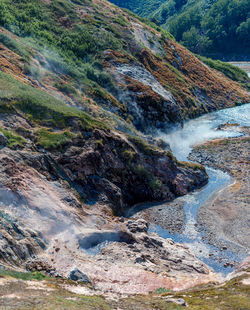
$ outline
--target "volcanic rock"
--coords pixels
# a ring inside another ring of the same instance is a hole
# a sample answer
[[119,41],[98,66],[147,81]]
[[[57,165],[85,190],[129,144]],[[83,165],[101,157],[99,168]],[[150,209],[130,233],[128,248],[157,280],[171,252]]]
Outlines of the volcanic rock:
[[87,284],[91,284],[91,282],[87,275],[83,273],[78,269],[73,269],[75,270],[72,270],[69,276],[69,280],[70,279],[74,281],[77,281],[82,282]]

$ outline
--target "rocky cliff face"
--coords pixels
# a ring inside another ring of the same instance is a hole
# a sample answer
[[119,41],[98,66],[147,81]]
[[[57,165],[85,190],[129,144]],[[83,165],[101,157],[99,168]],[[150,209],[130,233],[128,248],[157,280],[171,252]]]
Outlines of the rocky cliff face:
[[[240,86],[215,71],[208,68],[183,48],[166,36],[105,1],[88,1],[81,3],[77,1],[54,2],[46,1],[17,2],[7,1],[0,2],[2,9],[0,35],[0,207],[0,257],[1,263],[22,267],[29,257],[43,256],[60,272],[60,268],[70,268],[73,263],[71,252],[67,252],[67,266],[60,265],[65,257],[57,248],[58,239],[63,247],[75,244],[77,235],[86,234],[87,229],[102,230],[109,228],[116,230],[116,215],[123,215],[127,208],[134,204],[145,201],[167,201],[200,187],[207,182],[207,174],[202,166],[178,162],[162,142],[144,135],[157,128],[165,129],[173,123],[198,114],[247,101],[250,97]],[[21,23],[18,17],[21,12],[27,17]],[[17,26],[13,28],[11,23],[16,19]],[[76,254],[82,250],[75,246]],[[145,277],[142,273],[140,282]]]

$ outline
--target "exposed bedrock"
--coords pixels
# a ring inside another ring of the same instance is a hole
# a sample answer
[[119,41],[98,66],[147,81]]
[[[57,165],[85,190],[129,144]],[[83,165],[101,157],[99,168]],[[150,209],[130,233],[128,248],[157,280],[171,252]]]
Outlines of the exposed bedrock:
[[169,239],[164,239],[148,233],[148,224],[145,220],[129,221],[125,221],[122,223],[116,222],[110,223],[107,230],[103,226],[101,230],[97,229],[82,228],[81,233],[77,235],[66,235],[53,239],[47,251],[37,259],[29,262],[28,265],[29,270],[35,270],[40,267],[44,271],[50,272],[55,270],[62,276],[71,278],[72,272],[79,269],[79,273],[84,275],[95,288],[105,292],[110,292],[118,294],[144,294],[161,287],[177,290],[188,288],[194,285],[211,281],[219,280],[219,277],[209,270],[206,265],[194,257],[192,253],[184,246],[176,243]]
[[[141,140],[108,131],[95,129],[91,134],[85,133],[84,139],[77,138],[62,151],[38,152],[36,148],[25,148],[21,150],[12,150],[6,147],[0,149],[0,175],[1,197],[0,212],[8,214],[0,217],[1,227],[7,231],[1,232],[2,239],[0,252],[6,257],[6,241],[11,250],[7,256],[18,265],[29,257],[43,250],[52,237],[61,232],[82,225],[85,220],[89,208],[93,208],[91,212],[102,212],[108,210],[118,215],[122,215],[128,207],[138,202],[170,200],[201,186],[207,182],[207,175],[204,169],[198,165],[191,166],[178,162],[169,152],[147,144]],[[17,233],[12,223],[21,223]],[[8,221],[9,228],[5,225],[7,216],[14,219]]]
[[207,182],[207,176],[205,170],[200,166],[188,166],[182,163],[177,162],[171,153],[141,142],[133,138],[126,138],[125,136],[99,130],[95,130],[89,140],[85,143],[84,147],[78,146],[71,146],[63,153],[54,153],[52,156],[59,166],[63,168],[68,177],[80,190],[87,197],[86,201],[90,203],[98,201],[102,201],[111,206],[116,214],[122,215],[127,207],[139,202],[148,201],[157,201],[170,200],[178,196],[183,195],[192,190],[203,185]]

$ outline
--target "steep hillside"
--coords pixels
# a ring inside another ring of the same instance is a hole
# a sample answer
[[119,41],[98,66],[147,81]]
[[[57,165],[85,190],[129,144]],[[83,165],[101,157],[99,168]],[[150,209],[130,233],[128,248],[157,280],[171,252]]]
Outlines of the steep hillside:
[[136,1],[130,0],[126,1],[122,0],[113,0],[109,2],[111,2],[121,7],[129,10],[139,15],[144,17],[148,17],[151,13],[157,10],[161,5],[161,4],[165,2],[165,0],[134,0]]
[[[194,190],[206,184],[208,177],[203,166],[177,161],[166,143],[151,136],[156,130],[166,130],[174,124],[207,112],[249,102],[249,94],[238,84],[217,71],[208,67],[183,47],[176,43],[166,31],[156,29],[144,24],[131,14],[106,1],[98,0],[42,0],[0,0],[0,203],[0,263],[32,270],[41,268],[48,273],[68,277],[75,265],[91,276],[95,286],[104,291],[114,291],[118,294],[123,288],[126,293],[146,293],[159,287],[159,283],[179,289],[188,287],[215,279],[214,274],[185,247],[166,240],[159,240],[148,233],[148,224],[143,222],[132,222],[121,217],[134,204],[146,201],[168,201]],[[107,245],[111,241],[117,241],[114,247],[110,246],[104,255],[91,256],[88,250],[95,246]],[[149,264],[144,264],[149,247],[151,255]]]
[[[1,56],[1,62],[2,70],[46,91],[67,103],[78,106],[88,112],[106,116],[118,128],[128,127],[128,123],[145,132],[152,126],[160,128],[165,127],[170,123],[210,111],[247,101],[247,94],[238,85],[233,83],[215,70],[211,70],[181,46],[170,40],[167,32],[159,32],[152,28],[143,24],[134,17],[104,1],[84,1],[83,5],[70,1],[61,1],[45,2],[36,0],[24,2],[6,0],[2,0],[0,22],[3,26],[0,39],[2,43]],[[98,108],[93,108],[96,102]]]
[[143,1],[135,1],[131,4],[126,1],[113,1],[117,4],[123,6],[144,17],[148,17],[157,24],[171,32],[175,37],[179,41],[192,51],[204,55],[211,55],[222,58],[244,57],[248,57],[250,50],[250,43],[249,39],[250,29],[250,20],[249,18],[250,4],[248,0],[239,1],[235,0],[212,0],[208,1],[204,0],[168,0],[161,3],[152,1],[145,0]]

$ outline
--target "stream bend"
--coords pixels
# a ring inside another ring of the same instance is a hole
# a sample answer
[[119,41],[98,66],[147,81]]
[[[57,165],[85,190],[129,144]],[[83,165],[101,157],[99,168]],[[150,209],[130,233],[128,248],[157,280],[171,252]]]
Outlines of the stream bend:
[[[176,242],[185,244],[192,252],[197,257],[217,272],[228,273],[232,271],[233,266],[228,266],[225,268],[224,264],[229,261],[236,263],[241,261],[246,257],[242,254],[238,253],[233,253],[227,250],[219,249],[210,244],[205,240],[203,232],[198,228],[197,217],[198,210],[222,190],[235,182],[229,174],[220,170],[206,167],[206,170],[209,176],[209,182],[202,188],[194,192],[178,198],[174,201],[181,201],[183,205],[185,220],[182,231],[178,233],[171,233],[159,225],[151,224],[150,231],[159,235],[164,238],[170,238]],[[160,132],[156,135],[169,144],[174,154],[178,160],[188,161],[188,156],[195,144],[202,143],[212,139],[218,138],[235,137],[241,135],[237,130],[218,130],[217,127],[221,124],[228,122],[236,123],[240,126],[249,126],[250,114],[250,103],[246,105],[218,111],[210,114],[205,115],[193,120],[187,121],[182,128],[178,127],[173,128],[171,132],[167,134]],[[159,208],[166,208],[168,204],[146,204],[148,203],[135,206],[129,210],[128,216],[132,216],[145,209],[156,206]]]

